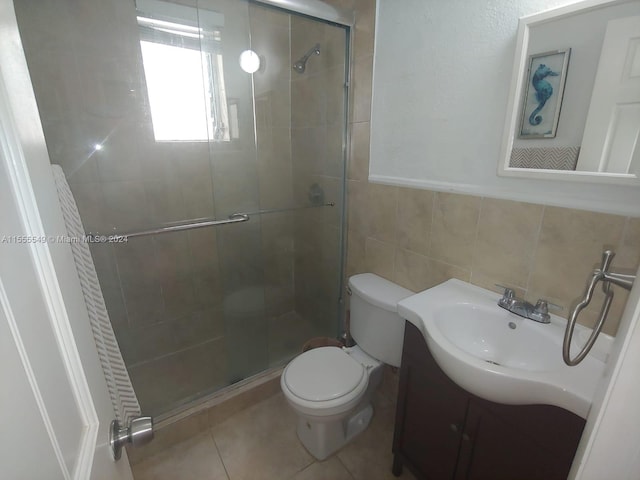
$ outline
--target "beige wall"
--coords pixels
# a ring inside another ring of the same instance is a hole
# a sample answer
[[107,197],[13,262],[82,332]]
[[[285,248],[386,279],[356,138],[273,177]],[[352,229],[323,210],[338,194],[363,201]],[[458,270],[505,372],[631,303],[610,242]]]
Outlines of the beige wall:
[[[564,307],[559,314],[566,317],[573,301],[582,294],[588,274],[598,262],[603,248],[612,248],[618,253],[613,267],[635,270],[640,263],[640,219],[517,202],[368,183],[370,105],[375,1],[354,1],[357,11],[353,98],[351,118],[352,139],[348,186],[348,225],[347,276],[360,272],[371,271],[415,291],[429,288],[449,278],[458,278],[498,292],[497,284],[516,287],[517,292],[533,302],[541,297]],[[605,328],[606,332],[615,334],[627,294],[617,287],[612,312]],[[599,314],[600,296],[579,320],[590,325]]]

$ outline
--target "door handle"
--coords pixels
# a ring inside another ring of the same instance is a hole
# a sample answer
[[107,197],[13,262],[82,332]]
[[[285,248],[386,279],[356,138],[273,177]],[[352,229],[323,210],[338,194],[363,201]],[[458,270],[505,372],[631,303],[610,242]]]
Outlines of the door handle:
[[125,427],[121,426],[118,420],[112,420],[109,432],[109,441],[115,461],[121,459],[122,449],[127,443],[137,446],[143,445],[150,442],[154,438],[153,425],[153,417],[137,417],[133,418],[129,421],[129,425]]

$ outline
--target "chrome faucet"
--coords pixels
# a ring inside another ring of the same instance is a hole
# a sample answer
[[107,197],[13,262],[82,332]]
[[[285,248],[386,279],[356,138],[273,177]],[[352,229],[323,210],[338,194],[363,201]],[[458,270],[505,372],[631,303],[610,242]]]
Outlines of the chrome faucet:
[[514,290],[510,288],[497,285],[505,290],[502,298],[498,302],[498,306],[507,310],[519,316],[541,323],[550,323],[550,316],[548,312],[549,302],[543,299],[539,299],[534,305],[520,298],[516,297]]

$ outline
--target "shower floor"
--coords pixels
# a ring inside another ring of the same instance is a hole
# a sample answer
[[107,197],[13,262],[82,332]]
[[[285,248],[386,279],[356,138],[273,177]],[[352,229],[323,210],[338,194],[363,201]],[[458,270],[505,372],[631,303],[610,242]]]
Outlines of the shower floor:
[[157,416],[211,394],[231,384],[270,368],[281,366],[300,352],[304,343],[310,338],[318,334],[311,322],[293,311],[267,320],[267,342],[264,338],[264,329],[254,335],[247,331],[247,342],[231,342],[224,334],[188,348],[141,363],[129,366],[129,373],[143,412],[147,415]]

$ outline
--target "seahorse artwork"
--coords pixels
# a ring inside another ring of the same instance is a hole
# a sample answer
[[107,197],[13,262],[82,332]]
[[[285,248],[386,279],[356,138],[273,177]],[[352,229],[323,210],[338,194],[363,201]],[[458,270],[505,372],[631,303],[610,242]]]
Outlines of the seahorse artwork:
[[548,76],[557,76],[560,74],[553,71],[544,64],[540,64],[532,76],[532,84],[536,92],[535,95],[538,105],[530,115],[528,120],[531,125],[539,125],[542,121],[542,117],[539,113],[553,93],[553,87],[549,82],[544,79]]

